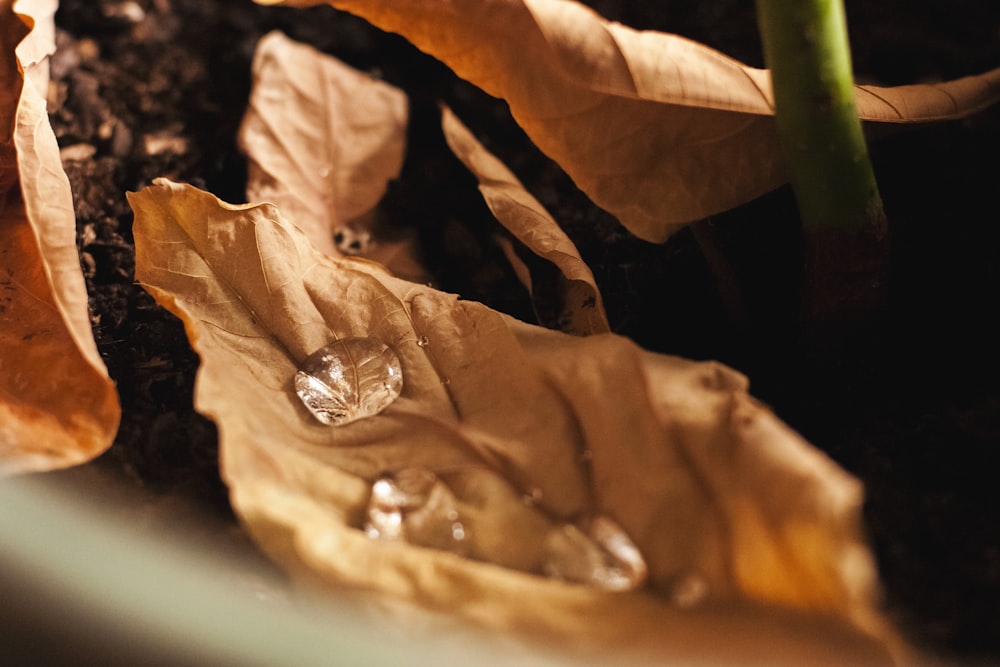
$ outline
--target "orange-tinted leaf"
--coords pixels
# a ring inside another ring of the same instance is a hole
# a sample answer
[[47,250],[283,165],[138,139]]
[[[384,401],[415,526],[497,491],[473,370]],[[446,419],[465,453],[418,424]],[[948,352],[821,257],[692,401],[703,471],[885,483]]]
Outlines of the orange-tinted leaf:
[[[744,203],[784,183],[785,173],[772,118],[773,100],[768,71],[746,66],[706,46],[675,35],[648,31],[641,32],[607,21],[579,3],[560,0],[289,0],[256,0],[263,4],[314,5],[327,3],[360,16],[385,30],[399,33],[490,94],[506,99],[516,120],[537,145],[561,165],[583,191],[639,237],[660,242],[687,223]],[[890,87],[859,86],[856,103],[863,119],[888,122],[919,122],[961,116],[993,103],[1000,95],[1000,70],[943,84]]]
[[[861,486],[747,395],[744,377],[720,365],[648,353],[611,333],[578,337],[524,324],[480,305],[393,277],[371,262],[323,255],[271,205],[231,206],[189,186],[162,181],[129,197],[136,215],[137,276],[158,301],[182,318],[201,359],[196,406],[219,425],[221,465],[234,508],[262,548],[289,570],[337,587],[360,587],[459,615],[498,631],[559,641],[573,651],[610,650],[631,656],[772,664],[885,663],[885,647],[851,626],[874,632],[879,626],[872,559],[860,535]],[[331,341],[367,337],[387,344],[400,360],[403,382],[401,397],[376,415],[338,427],[320,425],[294,395],[293,378],[306,357]],[[554,541],[566,547],[595,515],[618,523],[644,555],[649,573],[645,587],[627,594],[542,577]],[[434,483],[420,531],[444,524],[447,533],[408,541],[374,540],[364,530],[377,480],[386,473]],[[709,602],[690,610],[692,584]]]
[[56,1],[13,2],[0,3],[0,126],[4,135],[0,148],[0,371],[0,475],[57,468],[84,462],[103,452],[110,445],[117,428],[120,412],[114,388],[96,348],[90,327],[85,286],[75,242],[75,219],[69,182],[62,169],[56,139],[48,123],[43,93],[47,84],[47,57],[54,46],[52,21]]

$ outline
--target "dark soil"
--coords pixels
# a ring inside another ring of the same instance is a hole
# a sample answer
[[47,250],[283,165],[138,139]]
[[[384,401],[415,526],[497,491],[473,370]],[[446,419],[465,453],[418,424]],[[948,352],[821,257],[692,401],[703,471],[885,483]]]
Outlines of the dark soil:
[[[63,0],[57,18],[60,50],[53,61],[52,120],[74,191],[82,263],[90,292],[95,338],[120,392],[124,419],[115,445],[94,465],[121,472],[152,495],[185,493],[218,515],[229,511],[217,467],[216,429],[191,408],[196,360],[180,324],[135,284],[130,211],[123,196],[161,175],[198,185],[231,202],[244,201],[245,163],[235,146],[236,131],[249,94],[251,58],[257,38],[276,28],[402,87],[412,98],[408,164],[381,209],[387,225],[419,222],[424,253],[440,287],[530,320],[532,308],[491,238],[495,228],[468,174],[446,150],[438,128],[437,104],[443,100],[509,165],[574,237],[602,287],[613,329],[651,349],[690,357],[719,359],[748,374],[755,392],[789,423],[866,483],[868,497],[865,516],[886,588],[888,608],[914,642],[947,656],[1000,662],[1000,541],[997,488],[990,453],[1000,442],[998,327],[993,316],[1000,290],[1000,212],[993,193],[1000,176],[1000,111],[897,134],[873,144],[873,158],[895,237],[889,306],[862,341],[820,354],[797,345],[794,335],[797,218],[788,188],[708,221],[660,246],[638,241],[578,192],[564,174],[526,141],[502,102],[489,98],[401,40],[326,7],[307,10],[256,7],[249,1],[161,0]],[[848,1],[858,78],[891,85],[951,78],[1000,66],[1000,5],[993,0],[923,3],[894,0]],[[709,2],[591,0],[598,11],[636,27],[666,30],[698,39],[756,66],[762,64],[751,0],[716,0]],[[720,272],[705,258],[721,252],[739,290],[718,290]]]

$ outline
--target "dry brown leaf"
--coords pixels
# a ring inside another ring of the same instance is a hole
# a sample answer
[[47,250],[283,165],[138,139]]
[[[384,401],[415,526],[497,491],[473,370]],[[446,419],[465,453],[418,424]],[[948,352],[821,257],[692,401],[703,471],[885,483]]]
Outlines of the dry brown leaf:
[[[236,511],[262,548],[291,571],[340,587],[361,587],[460,615],[501,632],[559,640],[582,651],[603,648],[633,655],[781,664],[885,664],[886,647],[847,625],[876,630],[874,566],[860,533],[861,486],[747,395],[745,378],[725,367],[644,352],[627,340],[610,334],[578,337],[527,325],[477,304],[390,276],[371,262],[322,255],[271,204],[230,206],[194,188],[163,180],[129,197],[136,215],[137,277],[159,302],[181,317],[201,360],[195,404],[219,426],[221,466]],[[402,395],[379,415],[339,427],[321,426],[293,393],[293,377],[304,358],[328,342],[358,335],[389,344],[401,360]],[[551,541],[591,515],[612,517],[645,554],[650,574],[645,590],[615,593],[538,576]],[[362,529],[374,482],[381,474],[417,469],[436,473],[435,493],[465,534],[442,550],[368,538]],[[693,577],[710,590],[710,603],[685,611],[671,604]]]
[[120,414],[115,390],[93,341],[88,312],[88,300],[75,241],[75,219],[69,182],[62,168],[56,139],[48,123],[44,93],[47,85],[47,57],[53,50],[55,0],[9,2],[0,0],[0,123],[4,134],[0,149],[0,387],[0,475],[60,468],[90,460],[109,447],[116,431]]
[[[583,191],[642,239],[660,242],[687,223],[738,206],[782,184],[786,178],[772,118],[773,100],[768,71],[747,66],[703,45],[672,34],[635,30],[604,20],[585,6],[566,0],[286,0],[256,0],[262,4],[312,5],[327,4],[358,15],[385,30],[399,33],[421,49],[445,62],[459,75],[493,95],[506,99],[516,120],[539,147],[561,165]],[[884,122],[919,122],[958,117],[994,103],[1000,94],[1000,68],[984,74],[940,84],[894,87],[858,86],[856,103],[863,119]]]
[[[254,64],[254,88],[239,139],[250,160],[247,199],[272,202],[305,233],[319,250],[334,257],[342,253],[333,237],[349,235],[358,241],[358,250],[349,253],[378,261],[399,277],[426,283],[429,278],[408,247],[415,239],[391,242],[376,236],[371,213],[385,191],[387,181],[397,176],[401,166],[406,122],[406,100],[403,92],[353,69],[331,57],[274,31],[259,41]],[[485,151],[449,110],[444,112],[444,130],[454,152],[480,178],[483,195],[500,222],[533,251],[554,263],[561,272],[559,321],[565,331],[583,334],[609,331],[600,296],[591,272],[567,236],[503,165]]]
[[448,108],[442,110],[442,126],[447,143],[455,154],[479,180],[479,188],[488,206],[500,223],[531,251],[553,263],[560,270],[562,303],[558,329],[579,335],[610,332],[601,296],[592,272],[583,260],[574,244],[544,208],[523,186],[506,166],[486,150]]
[[249,159],[247,200],[274,202],[323,253],[359,255],[379,262],[401,277],[421,282],[428,280],[425,271],[416,258],[415,241],[412,237],[385,234],[376,224],[374,210],[390,182],[399,175],[404,158],[408,104],[405,93],[306,45],[294,42],[279,32],[272,32],[259,40],[253,64],[253,90],[239,134],[239,143]]

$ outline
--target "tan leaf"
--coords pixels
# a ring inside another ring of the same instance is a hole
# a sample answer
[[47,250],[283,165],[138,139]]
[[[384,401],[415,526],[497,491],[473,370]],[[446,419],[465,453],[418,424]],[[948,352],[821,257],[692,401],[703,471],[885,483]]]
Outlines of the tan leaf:
[[488,206],[496,217],[516,238],[533,252],[556,265],[563,279],[560,287],[563,299],[559,329],[576,334],[606,333],[610,331],[601,296],[592,272],[580,256],[574,244],[544,208],[500,161],[486,150],[448,108],[442,110],[442,125],[446,140],[454,153],[479,180],[479,188]]
[[[406,100],[403,92],[353,69],[331,57],[274,31],[259,41],[254,64],[254,87],[240,135],[241,145],[251,160],[247,196],[252,201],[270,201],[295,222],[321,251],[334,256],[341,254],[335,235],[344,243],[357,242],[357,250],[347,253],[379,261],[398,276],[416,282],[428,282],[428,276],[408,247],[414,240],[392,241],[378,237],[371,212],[385,191],[387,181],[397,176],[401,166],[406,119]],[[505,167],[483,149],[448,110],[443,127],[456,154],[480,178],[487,203],[505,226],[539,255],[555,263],[565,277],[560,286],[565,307],[559,316],[566,330],[582,334],[609,331],[600,296],[589,267],[584,264],[569,238]]]
[[[645,240],[662,241],[685,224],[744,203],[782,184],[786,178],[772,119],[773,100],[768,71],[747,66],[701,44],[670,34],[635,30],[606,21],[585,6],[566,0],[328,0],[328,4],[358,15],[385,30],[398,33],[492,95],[506,99],[516,120],[543,151],[556,160],[593,201],[618,217],[624,226]],[[920,122],[961,116],[993,103],[1000,94],[1000,70],[941,84],[892,87],[859,86],[856,103],[863,119],[885,122]],[[256,0],[262,4],[317,5],[327,0]]]
[[254,83],[249,105],[240,129],[239,143],[249,159],[247,200],[274,202],[323,253],[359,255],[380,262],[399,276],[424,283],[428,279],[416,258],[415,239],[398,234],[388,235],[376,225],[374,209],[386,191],[388,182],[397,177],[402,167],[408,111],[405,93],[306,45],[294,42],[279,32],[271,32],[259,41],[253,64]]
[[47,84],[47,56],[52,50],[54,0],[0,2],[0,125],[4,134],[0,149],[0,339],[0,475],[53,469],[85,462],[109,447],[116,431],[120,414],[116,393],[92,338],[88,311],[88,300],[75,241],[75,219],[69,182],[62,169],[57,143],[48,121],[43,94]]
[[[519,322],[475,303],[392,277],[370,262],[321,255],[272,205],[230,206],[194,188],[162,180],[129,198],[136,215],[137,277],[159,302],[181,317],[201,358],[195,404],[219,426],[221,466],[236,511],[262,548],[289,570],[337,587],[360,587],[456,614],[498,631],[553,640],[581,651],[602,648],[634,654],[793,664],[886,662],[885,648],[847,625],[877,630],[873,561],[859,533],[861,486],[747,395],[744,377],[720,365],[648,353],[614,334],[576,337]],[[379,414],[339,427],[321,426],[296,397],[292,379],[307,356],[331,341],[354,337],[380,340],[398,355],[403,379],[402,395]],[[618,593],[541,576],[554,557],[586,541],[585,530],[616,524],[640,548],[649,574],[644,588]],[[363,528],[378,517],[374,483],[388,473],[429,488],[420,511],[405,519],[408,541],[371,539]],[[683,610],[704,594],[708,603]]]

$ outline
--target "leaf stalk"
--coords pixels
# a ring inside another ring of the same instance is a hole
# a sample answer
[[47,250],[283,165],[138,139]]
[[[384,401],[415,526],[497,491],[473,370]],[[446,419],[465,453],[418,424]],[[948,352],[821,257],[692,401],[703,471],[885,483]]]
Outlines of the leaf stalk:
[[843,0],[757,0],[757,14],[766,64],[770,70],[774,91],[776,124],[802,220],[804,251],[802,315],[806,327],[822,331],[832,324],[855,325],[879,309],[884,299],[888,261],[888,226],[854,98],[854,82]]

